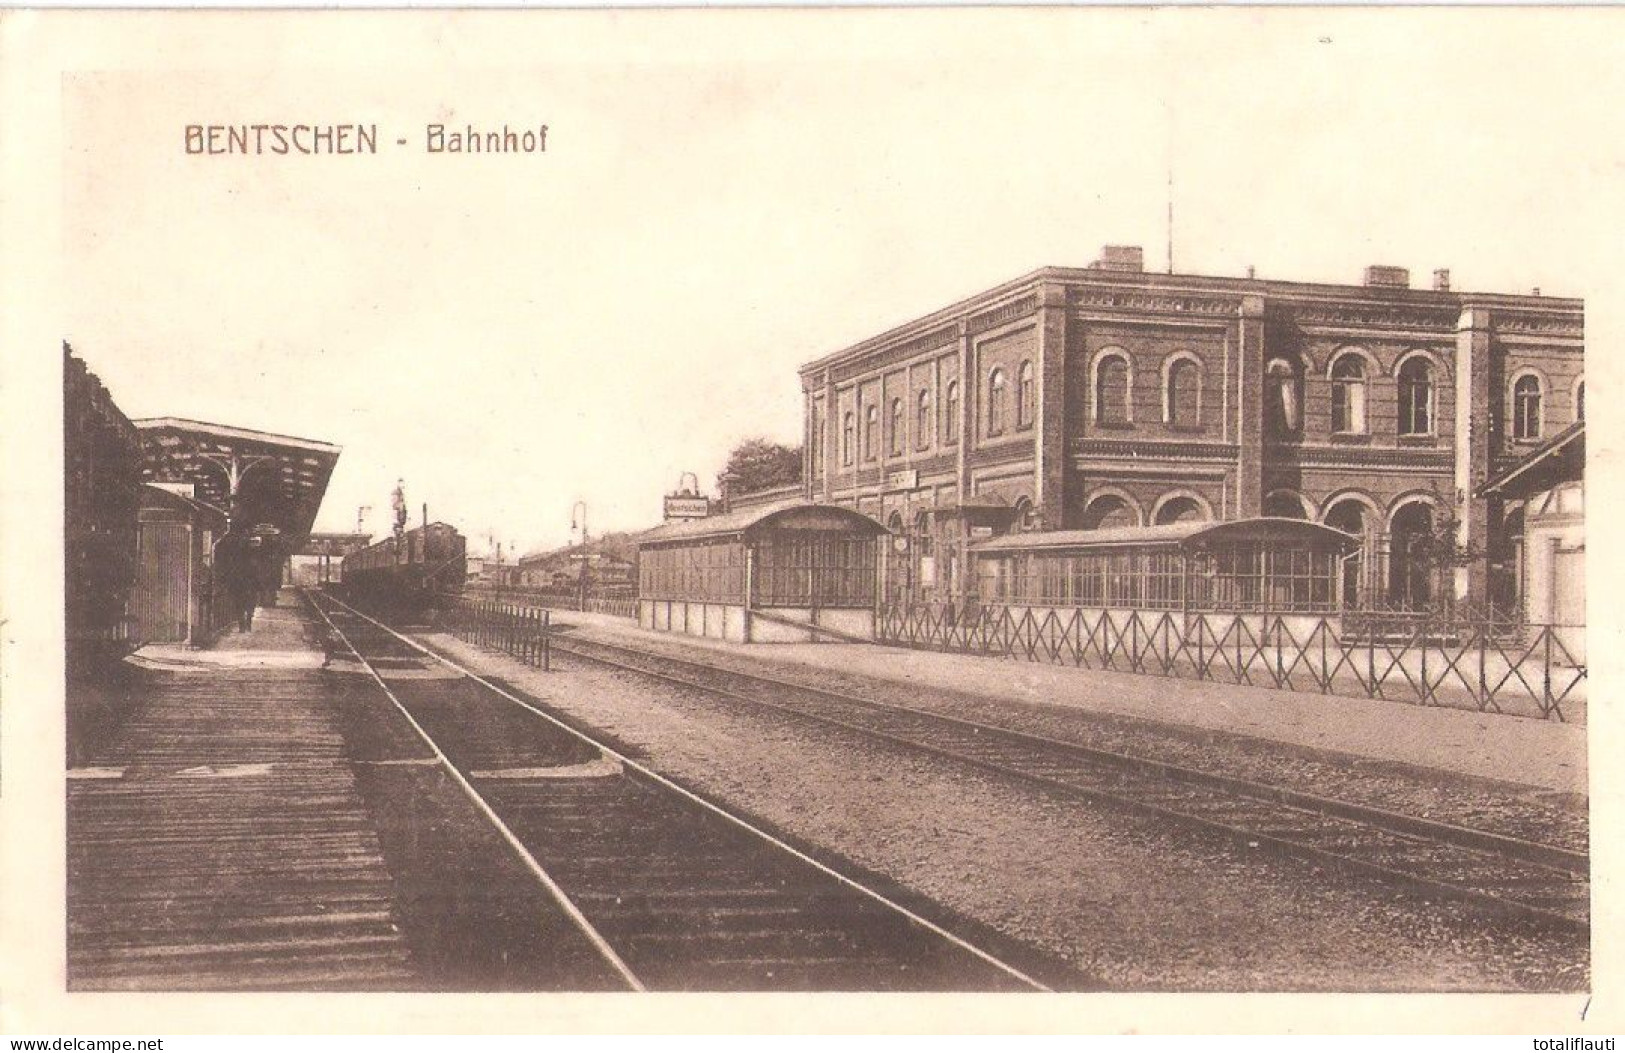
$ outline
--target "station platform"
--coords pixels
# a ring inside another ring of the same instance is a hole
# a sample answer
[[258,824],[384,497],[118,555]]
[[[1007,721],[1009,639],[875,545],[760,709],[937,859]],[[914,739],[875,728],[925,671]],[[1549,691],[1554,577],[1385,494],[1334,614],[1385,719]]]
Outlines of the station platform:
[[646,630],[623,618],[571,611],[554,611],[553,625],[611,642],[719,653],[769,670],[776,667],[860,677],[994,700],[1007,700],[1241,736],[1288,747],[1448,772],[1565,795],[1588,797],[1586,729],[1584,725],[1405,703],[1048,665],[868,644],[742,644]]
[[210,649],[144,648],[124,686],[127,716],[67,772],[68,985],[70,990],[391,990],[410,985],[409,949],[397,923],[394,887],[340,733],[319,643],[295,594],[285,591],[278,607],[260,611],[251,633],[229,633]]
[[319,668],[323,662],[323,654],[296,591],[285,589],[280,592],[277,607],[261,607],[256,613],[251,632],[243,633],[232,624],[206,648],[196,648],[183,644],[149,644],[136,651],[130,661],[139,667],[156,671],[182,671],[190,669],[249,668]]

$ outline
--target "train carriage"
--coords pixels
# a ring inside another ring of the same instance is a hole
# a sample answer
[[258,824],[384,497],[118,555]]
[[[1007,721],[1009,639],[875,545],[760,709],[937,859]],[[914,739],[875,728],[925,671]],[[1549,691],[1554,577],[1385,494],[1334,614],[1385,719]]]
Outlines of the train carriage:
[[438,604],[445,594],[461,592],[467,577],[466,540],[453,526],[437,521],[389,538],[347,555],[341,565],[342,590],[352,601],[406,615],[417,615]]

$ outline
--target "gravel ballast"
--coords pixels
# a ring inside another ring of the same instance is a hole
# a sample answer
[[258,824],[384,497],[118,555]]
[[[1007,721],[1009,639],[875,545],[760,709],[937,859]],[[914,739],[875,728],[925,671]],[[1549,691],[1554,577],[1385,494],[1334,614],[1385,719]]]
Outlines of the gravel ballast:
[[1306,862],[1276,858],[1114,809],[1096,808],[932,757],[557,654],[554,673],[543,673],[440,634],[425,641],[627,744],[657,769],[936,901],[947,908],[1073,964],[1084,983],[1122,990],[1577,990],[1587,984],[1587,949],[1582,938],[1503,923],[1466,904],[1434,902],[1363,879],[1320,872]]
[[[992,699],[986,696],[720,650],[687,646],[682,639],[646,634],[635,640],[580,624],[565,635],[708,663],[724,669],[757,674],[965,719],[1096,748],[1502,834],[1584,852],[1588,843],[1588,811],[1586,798],[1516,784],[1203,728],[1149,721],[1072,707],[1040,705],[1015,696]],[[1482,720],[1510,719],[1485,715]]]

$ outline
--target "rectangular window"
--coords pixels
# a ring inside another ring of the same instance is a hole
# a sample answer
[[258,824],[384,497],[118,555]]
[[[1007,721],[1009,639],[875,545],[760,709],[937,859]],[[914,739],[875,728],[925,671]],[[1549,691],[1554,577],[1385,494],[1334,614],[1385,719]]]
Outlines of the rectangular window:
[[1366,431],[1365,414],[1365,386],[1363,382],[1349,381],[1333,381],[1332,432],[1347,434],[1362,434]]
[[875,588],[875,543],[872,539],[847,537],[812,531],[784,532],[758,544],[755,588],[757,602],[765,606],[819,607],[866,607],[873,603]]

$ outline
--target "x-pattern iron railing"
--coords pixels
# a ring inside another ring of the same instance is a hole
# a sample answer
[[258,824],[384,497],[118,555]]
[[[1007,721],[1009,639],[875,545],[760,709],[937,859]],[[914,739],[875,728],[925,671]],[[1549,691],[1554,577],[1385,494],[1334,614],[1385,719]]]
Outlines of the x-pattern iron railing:
[[1197,613],[1159,611],[888,603],[880,606],[876,637],[882,642],[929,650],[981,654],[1035,662],[1212,681],[1296,691],[1400,701],[1560,720],[1583,719],[1588,667],[1571,643],[1583,637],[1583,627],[1452,621],[1446,625],[1417,618],[1396,622],[1385,631],[1346,631],[1338,618],[1324,616]]

